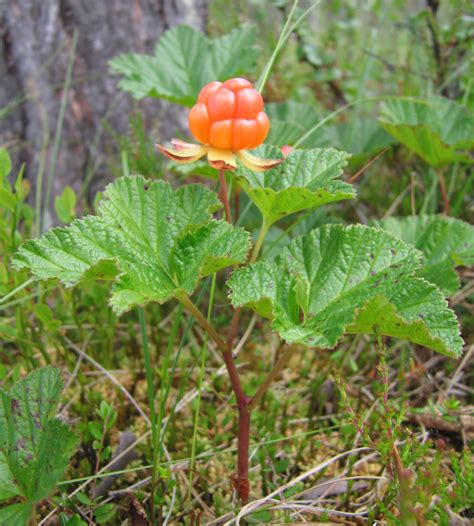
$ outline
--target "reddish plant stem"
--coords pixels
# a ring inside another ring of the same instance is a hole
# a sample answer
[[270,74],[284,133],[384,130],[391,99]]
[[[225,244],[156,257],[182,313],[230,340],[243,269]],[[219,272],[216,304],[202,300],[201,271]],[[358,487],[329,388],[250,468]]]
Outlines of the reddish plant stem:
[[[222,353],[233,391],[236,397],[238,412],[238,435],[237,472],[236,489],[242,503],[246,503],[249,498],[249,480],[248,476],[249,466],[249,450],[250,434],[251,412],[263,394],[290,358],[292,351],[286,351],[257,392],[253,400],[245,394],[235,362],[232,350],[234,341],[238,331],[241,309],[235,309],[225,342],[222,338],[187,296],[178,299],[194,314],[196,319],[208,333],[218,346]],[[224,207],[226,220],[232,224],[232,218],[224,169],[219,171],[219,178],[220,182],[219,197]],[[256,246],[250,258],[251,263],[256,260],[265,234],[269,228],[264,223]],[[236,193],[235,206],[235,211],[238,215],[239,195]]]
[[235,362],[232,351],[228,348],[223,354],[223,358],[228,372],[231,383],[232,388],[235,394],[237,403],[239,409],[246,406],[248,403],[248,398],[245,394],[243,390],[239,374]]
[[250,400],[244,393],[232,351],[232,346],[225,342],[190,299],[184,295],[178,298],[183,304],[194,316],[196,320],[206,331],[222,352],[224,362],[228,372],[231,385],[236,397],[237,405],[239,414],[238,427],[237,492],[242,502],[246,502],[249,496],[248,467],[250,423],[250,412],[247,407]]
[[226,182],[225,177],[225,172],[221,169],[219,172],[220,187],[219,194],[221,200],[224,206],[225,213],[226,219],[229,223],[232,223],[232,219],[229,200],[228,197],[228,191]]
[[237,470],[237,491],[240,499],[243,504],[247,503],[249,496],[249,480],[248,476],[249,468],[249,452],[250,430],[251,412],[246,405],[243,407],[239,407],[238,428],[238,447]]
[[439,185],[443,202],[444,206],[444,211],[447,216],[451,215],[450,214],[450,206],[444,175],[444,173],[440,171],[438,173],[438,177]]
[[[238,436],[237,471],[237,492],[242,503],[247,503],[249,496],[249,482],[248,478],[249,460],[249,447],[251,414],[247,407],[250,400],[250,398],[246,396],[242,386],[232,350],[234,341],[238,331],[241,309],[235,309],[226,340],[226,349],[223,353],[223,357],[229,376],[232,387],[236,398],[239,416],[238,419]],[[224,170],[219,170],[220,190],[219,195],[224,207],[226,219],[232,225],[232,218]],[[239,194],[236,193],[234,202],[236,215],[238,216]]]
[[227,349],[223,354],[223,358],[228,372],[232,387],[236,397],[238,411],[237,460],[237,476],[236,487],[239,498],[244,505],[249,499],[249,482],[248,478],[249,462],[249,450],[250,432],[251,412],[248,406],[250,399],[245,393],[242,386],[232,350],[234,340],[237,330],[240,317],[240,309],[237,309],[234,313],[226,343]]
[[235,221],[237,221],[239,217],[240,194],[240,189],[236,188],[234,195],[234,213]]
[[233,317],[231,321],[230,327],[226,341],[227,349],[232,350],[233,348],[233,343],[237,334],[240,319],[241,311],[241,307],[234,310]]

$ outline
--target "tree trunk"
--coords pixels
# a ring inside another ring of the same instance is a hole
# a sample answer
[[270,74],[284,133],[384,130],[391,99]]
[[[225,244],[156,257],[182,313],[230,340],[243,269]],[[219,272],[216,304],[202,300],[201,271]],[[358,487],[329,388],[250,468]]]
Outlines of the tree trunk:
[[[7,146],[13,157],[16,170],[22,161],[26,163],[26,174],[34,188],[38,183],[38,174],[44,161],[44,179],[54,172],[53,196],[59,194],[66,185],[70,185],[76,190],[80,189],[87,172],[93,167],[93,191],[102,187],[109,175],[106,168],[107,135],[102,127],[105,119],[117,133],[127,133],[129,115],[134,103],[129,95],[117,90],[117,80],[108,69],[108,60],[122,52],[152,52],[157,39],[167,29],[177,24],[185,23],[203,29],[206,15],[206,0],[10,0],[0,4],[0,146]],[[147,100],[139,103],[147,122],[155,127],[152,133],[158,138],[160,121],[171,123],[173,129],[183,123],[184,111],[176,106],[163,104],[155,100]],[[75,30],[78,38],[67,102],[55,169],[54,143],[68,63]],[[50,216],[45,226],[53,220]]]

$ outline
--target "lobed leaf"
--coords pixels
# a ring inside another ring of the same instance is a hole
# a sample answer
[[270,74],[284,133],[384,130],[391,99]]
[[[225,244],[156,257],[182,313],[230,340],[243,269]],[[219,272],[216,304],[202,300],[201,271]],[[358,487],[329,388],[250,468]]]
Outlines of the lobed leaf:
[[214,39],[207,38],[203,33],[189,26],[177,26],[165,32],[158,42],[153,55],[133,53],[121,54],[110,61],[109,65],[115,71],[124,76],[118,85],[124,90],[130,92],[137,100],[149,96],[165,99],[189,107],[195,104],[199,92],[204,85],[211,81],[227,79],[253,70],[256,63],[255,29],[245,26],[235,29],[228,34]]
[[420,265],[421,255],[415,248],[404,243],[382,230],[359,225],[345,227],[338,225],[326,225],[292,241],[286,249],[272,262],[261,262],[235,271],[228,283],[234,307],[248,306],[263,316],[272,320],[272,326],[286,341],[332,349],[344,333],[373,333],[376,325],[382,334],[404,339],[430,348],[447,355],[457,356],[461,353],[462,343],[456,318],[437,287],[413,275]]
[[350,153],[349,165],[360,165],[381,150],[395,142],[393,138],[372,118],[359,117],[352,121],[335,124],[328,122],[318,128],[314,129],[322,119],[321,113],[315,106],[291,101],[265,104],[265,110],[269,117],[271,122],[270,132],[266,142],[279,147],[287,144],[292,146],[311,130],[314,130],[298,145],[303,148],[332,147]]
[[0,511],[0,526],[9,526],[13,525],[18,526],[22,526],[27,525],[31,516],[32,510],[32,505],[28,503],[17,503],[7,506],[3,507]]
[[27,378],[16,382],[9,393],[0,390],[0,500],[5,500],[15,496],[22,496],[27,501],[20,506],[13,505],[3,510],[0,521],[14,516],[20,525],[24,522],[23,518],[28,518],[33,504],[47,497],[51,492],[62,475],[77,446],[77,439],[67,425],[55,418],[62,385],[59,370],[50,367],[33,371]]
[[[292,145],[298,141],[304,134],[317,125],[321,118],[320,113],[316,107],[312,105],[289,100],[284,102],[272,103],[265,104],[265,111],[270,119],[271,125],[270,131],[266,143],[280,147],[287,144]],[[324,134],[325,127],[318,129],[307,138],[301,146],[308,148],[324,145],[320,142]]]
[[455,162],[473,162],[466,151],[474,146],[474,118],[467,108],[445,98],[433,96],[427,99],[407,100],[402,98],[389,101],[384,104],[380,121],[384,129],[404,145],[415,153],[431,166],[438,167]]
[[423,265],[418,274],[436,285],[447,295],[451,295],[459,289],[459,279],[455,270],[456,266],[465,266],[474,264],[474,227],[469,224],[458,219],[435,215],[420,215],[403,218],[390,218],[377,222],[376,225],[388,231],[403,241],[412,245],[423,253],[424,257]]
[[[255,173],[240,165],[236,173],[236,179],[240,185],[259,209],[269,225],[284,217],[299,211],[320,207],[325,204],[355,197],[355,191],[351,184],[341,181],[340,177],[347,162],[348,154],[334,149],[314,149],[312,150],[293,150],[283,163],[272,169],[264,172]],[[267,145],[259,148],[259,156],[266,158],[274,158],[281,157],[281,152],[275,148]]]
[[213,220],[211,214],[219,208],[220,204],[215,194],[201,185],[186,185],[175,191],[165,181],[146,181],[142,176],[130,176],[120,178],[107,187],[99,207],[98,216],[90,216],[73,222],[69,227],[52,229],[39,239],[26,242],[14,257],[14,266],[18,269],[29,268],[36,279],[57,278],[68,286],[92,279],[106,279],[114,282],[111,304],[118,314],[133,307],[154,301],[162,303],[181,293],[191,294],[200,278],[228,266],[244,262],[249,246],[249,235],[242,229],[234,228],[226,222]]

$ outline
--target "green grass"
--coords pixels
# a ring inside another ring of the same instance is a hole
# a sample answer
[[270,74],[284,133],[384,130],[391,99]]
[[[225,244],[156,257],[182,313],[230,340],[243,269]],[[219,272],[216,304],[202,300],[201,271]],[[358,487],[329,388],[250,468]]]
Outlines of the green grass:
[[[6,388],[32,369],[51,363],[59,367],[67,384],[61,414],[81,435],[81,444],[56,492],[35,510],[38,522],[49,516],[70,518],[76,515],[95,523],[120,524],[130,516],[130,490],[148,512],[155,501],[155,524],[206,524],[223,516],[233,521],[240,511],[249,523],[285,524],[303,522],[294,512],[296,505],[313,509],[302,517],[317,523],[342,519],[334,513],[345,513],[348,521],[363,508],[369,514],[358,523],[381,521],[398,526],[400,486],[388,465],[391,445],[396,438],[403,463],[415,477],[411,492],[431,524],[448,524],[448,510],[468,520],[473,518],[472,433],[463,431],[460,420],[472,410],[472,270],[460,269],[461,291],[450,300],[462,325],[468,359],[455,361],[407,343],[388,340],[382,357],[377,339],[360,336],[344,338],[334,351],[300,349],[253,413],[251,437],[251,502],[284,488],[277,500],[254,503],[255,510],[246,516],[233,490],[231,478],[235,464],[235,402],[219,353],[187,312],[173,302],[116,317],[107,304],[109,284],[89,282],[71,291],[52,281],[38,288],[25,272],[12,272],[9,261],[19,244],[42,230],[45,164],[39,166],[34,210],[23,198],[16,212],[0,207],[0,385]],[[464,16],[469,2],[443,2],[434,23],[443,58],[442,67],[436,62],[424,1],[411,8],[406,0],[380,1],[366,6],[354,0],[343,2],[300,3],[294,13],[296,18],[311,9],[289,35],[283,28],[293,4],[253,2],[228,3],[216,0],[210,2],[209,31],[215,35],[225,33],[243,18],[257,26],[261,83],[265,100],[278,102],[289,99],[310,104],[322,118],[318,126],[329,133],[337,123],[348,127],[356,137],[360,118],[378,119],[380,101],[398,95],[418,97],[441,93],[473,109],[474,101],[469,69],[468,27]],[[330,222],[367,222],[384,217],[443,212],[437,176],[422,160],[397,143],[363,173],[357,182],[358,200],[331,205],[319,212],[296,215],[273,227],[262,251],[265,258],[281,249],[280,242]],[[279,356],[280,342],[264,320],[244,310],[235,348],[246,388],[253,394]],[[173,177],[155,155],[143,118],[133,113],[130,134],[124,137],[106,126],[101,132],[109,134],[118,148],[108,156],[110,174],[117,177],[130,171],[158,178]],[[119,469],[107,472],[111,457],[101,458],[88,424],[98,419],[96,411],[104,400],[118,413],[115,425],[104,433],[102,449],[116,450],[121,434],[128,429],[136,436],[135,457]],[[449,165],[445,172],[452,215],[466,221],[472,220],[474,178],[469,165]],[[232,315],[223,285],[228,271],[223,271],[200,286],[196,302],[225,335]],[[253,205],[242,195],[238,224],[256,233],[262,219]],[[116,475],[111,494],[93,498],[89,490],[109,474]],[[59,154],[64,103],[53,144],[54,158]],[[321,485],[334,478],[340,482],[325,495]],[[92,165],[87,170],[85,189],[95,173]],[[73,79],[66,75],[64,102]],[[43,145],[44,160],[50,140],[45,134]],[[92,208],[83,191],[80,205]],[[117,386],[117,381],[127,390],[134,403]],[[46,185],[51,189],[54,165]],[[359,447],[371,448],[340,456]],[[347,179],[360,169],[350,167]],[[264,68],[273,60],[271,71]]]

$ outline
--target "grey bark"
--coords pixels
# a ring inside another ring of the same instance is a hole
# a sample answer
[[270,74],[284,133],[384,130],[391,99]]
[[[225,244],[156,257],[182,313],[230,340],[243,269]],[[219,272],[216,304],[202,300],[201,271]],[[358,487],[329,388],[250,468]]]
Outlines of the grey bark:
[[[105,159],[107,134],[102,132],[104,119],[119,133],[127,133],[129,116],[134,104],[129,95],[117,90],[117,77],[112,76],[107,65],[108,60],[122,52],[152,52],[156,41],[166,29],[182,22],[203,29],[206,15],[206,0],[9,0],[5,2],[0,1],[0,146],[5,144],[13,155],[16,170],[21,162],[26,162],[26,175],[35,187],[42,159],[44,161],[45,179],[54,162],[52,152],[63,88],[74,31],[79,32],[71,86],[68,95],[63,128],[53,184],[53,196],[59,194],[67,183],[78,190],[88,170],[93,167],[92,192],[102,186],[108,176]],[[152,133],[158,134],[159,122],[165,120],[175,126],[182,122],[183,112],[178,107],[152,100],[139,102],[147,122],[156,127]]]

